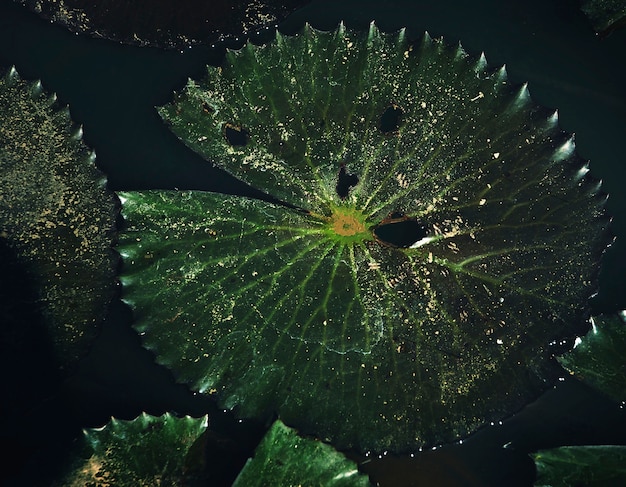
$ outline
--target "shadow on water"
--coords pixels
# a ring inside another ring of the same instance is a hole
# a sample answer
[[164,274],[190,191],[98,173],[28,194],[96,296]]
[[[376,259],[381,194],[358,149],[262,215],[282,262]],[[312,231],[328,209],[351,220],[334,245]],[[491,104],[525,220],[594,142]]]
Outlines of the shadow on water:
[[63,461],[68,446],[75,434],[80,431],[80,427],[54,399],[62,383],[62,378],[41,308],[38,304],[38,293],[33,281],[29,276],[29,271],[5,240],[0,237],[0,331],[0,368],[3,372],[2,400],[0,404],[0,444],[3,452],[1,456],[0,479],[4,477],[6,481],[21,472],[28,472],[30,485],[47,485],[47,472],[54,476],[55,466]]

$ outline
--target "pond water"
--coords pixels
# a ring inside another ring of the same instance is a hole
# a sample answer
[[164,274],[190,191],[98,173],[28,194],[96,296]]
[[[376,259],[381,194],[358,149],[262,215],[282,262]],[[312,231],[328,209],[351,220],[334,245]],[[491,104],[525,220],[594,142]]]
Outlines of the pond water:
[[[596,314],[626,308],[626,163],[623,150],[626,132],[626,28],[600,40],[573,1],[537,0],[518,2],[443,0],[436,2],[408,0],[384,1],[345,0],[341,2],[316,0],[287,19],[280,29],[293,34],[307,21],[317,28],[332,29],[343,19],[348,27],[364,29],[373,18],[384,32],[408,26],[414,38],[426,30],[434,37],[443,35],[449,44],[460,42],[472,55],[484,51],[491,66],[506,63],[510,78],[515,82],[529,81],[530,95],[540,104],[559,109],[560,125],[575,134],[579,154],[590,161],[591,172],[603,181],[604,190],[611,194],[607,209],[614,217],[615,243],[606,253],[600,278],[600,292],[593,302]],[[153,107],[168,102],[173,91],[182,89],[188,77],[201,77],[206,64],[219,65],[226,46],[199,46],[179,51],[132,47],[73,34],[47,22],[8,0],[0,0],[0,67],[15,66],[24,79],[41,79],[45,88],[70,105],[73,118],[83,125],[85,142],[97,151],[97,164],[106,174],[113,190],[160,188],[198,189],[255,196],[259,193],[216,169],[186,147],[164,126]],[[111,415],[128,420],[143,411],[156,415],[168,411],[197,416],[208,412],[216,437],[216,458],[222,458],[214,485],[227,485],[263,434],[263,425],[239,421],[175,382],[170,373],[154,364],[152,355],[141,348],[139,339],[131,327],[131,313],[125,305],[116,301],[106,319],[102,334],[90,354],[65,378],[54,372],[43,341],[34,341],[32,349],[7,346],[1,362],[5,370],[0,442],[11,451],[1,472],[8,485],[45,485],[81,428],[101,426]],[[462,443],[410,456],[360,459],[373,480],[383,485],[428,485],[451,486],[482,485],[531,485],[534,473],[528,451],[566,444],[626,443],[626,414],[596,392],[573,380],[567,379],[506,422],[486,427]],[[11,276],[2,276],[1,292],[19,288]],[[37,323],[30,310],[10,326]],[[22,345],[38,335],[35,324],[20,338]],[[271,35],[263,32],[257,37],[261,40]],[[10,260],[8,250],[0,258]]]

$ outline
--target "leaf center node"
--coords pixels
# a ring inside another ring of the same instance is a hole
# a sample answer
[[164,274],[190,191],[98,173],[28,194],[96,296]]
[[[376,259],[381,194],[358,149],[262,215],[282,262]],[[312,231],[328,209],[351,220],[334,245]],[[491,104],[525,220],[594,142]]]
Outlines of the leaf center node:
[[364,223],[360,221],[354,215],[338,213],[338,214],[333,215],[333,229],[338,235],[343,236],[353,236],[360,233],[365,232],[366,229]]

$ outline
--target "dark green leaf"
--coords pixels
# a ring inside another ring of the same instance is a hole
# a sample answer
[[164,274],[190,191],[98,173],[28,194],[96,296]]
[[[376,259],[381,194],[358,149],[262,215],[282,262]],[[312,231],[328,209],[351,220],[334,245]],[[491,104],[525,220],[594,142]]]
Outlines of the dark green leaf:
[[[588,167],[575,155],[573,138],[558,129],[556,115],[532,104],[525,86],[512,89],[503,70],[488,70],[484,56],[473,60],[461,48],[451,49],[427,36],[419,46],[411,47],[403,35],[381,35],[373,25],[367,36],[346,32],[342,25],[336,32],[320,33],[308,27],[297,37],[277,36],[275,44],[230,53],[222,69],[209,68],[208,79],[190,84],[160,113],[189,146],[245,182],[303,210],[236,197],[196,192],[123,193],[127,229],[119,242],[126,266],[122,277],[127,301],[136,309],[137,327],[159,359],[198,391],[217,394],[221,403],[245,416],[264,416],[276,410],[284,421],[346,446],[380,450],[410,448],[462,438],[486,422],[502,419],[539,395],[559,372],[552,356],[561,344],[570,345],[587,316],[587,297],[594,291],[599,258],[607,242],[600,184],[586,175]],[[405,232],[398,247],[381,241],[380,225]],[[392,107],[394,120],[380,120]],[[336,190],[345,183],[347,196]]]
[[311,487],[315,486],[334,487],[370,486],[367,476],[359,473],[356,463],[349,460],[330,446],[318,440],[306,439],[298,436],[295,430],[287,427],[280,421],[276,421],[266,435],[256,450],[253,458],[249,460],[235,481],[232,487],[296,486]]
[[588,487],[597,487],[620,486],[626,485],[626,446],[568,446],[549,450],[542,450],[532,455],[537,468],[537,479],[535,485],[539,487],[577,487],[581,486]]
[[595,31],[601,33],[607,32],[613,28],[618,24],[623,23],[626,19],[626,0],[582,0],[581,7],[590,20]]
[[558,358],[561,364],[579,379],[600,390],[619,402],[626,401],[626,315],[623,311],[617,315],[594,317],[592,321],[592,329],[577,344],[573,350]]
[[154,486],[159,485],[170,486],[193,485],[186,476],[187,466],[187,456],[193,444],[207,428],[207,416],[195,419],[189,417],[177,418],[167,413],[159,417],[143,414],[130,422],[113,418],[105,427],[86,430],[83,445],[85,452],[77,452],[71,471],[55,485],[82,487],[86,486],[101,487],[109,486],[122,487]]
[[0,81],[0,240],[13,250],[34,283],[37,302],[24,304],[30,307],[41,308],[58,360],[65,365],[79,356],[96,333],[106,307],[114,292],[115,260],[111,245],[116,214],[114,196],[106,187],[106,181],[94,165],[95,154],[82,143],[80,128],[73,126],[67,108],[57,108],[55,97],[44,94],[39,82],[28,84],[20,80],[13,68]]

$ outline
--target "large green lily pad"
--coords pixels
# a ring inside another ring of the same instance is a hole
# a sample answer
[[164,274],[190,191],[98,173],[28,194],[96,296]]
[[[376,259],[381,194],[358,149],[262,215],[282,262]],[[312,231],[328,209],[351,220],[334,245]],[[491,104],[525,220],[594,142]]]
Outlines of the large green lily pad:
[[249,459],[232,487],[250,487],[257,486],[262,487],[270,485],[281,486],[305,486],[346,487],[359,486],[366,487],[371,485],[366,475],[359,473],[357,466],[353,461],[349,460],[330,446],[318,440],[302,438],[292,429],[288,427],[278,419],[271,427],[256,450],[253,458]]
[[67,365],[81,355],[96,334],[107,304],[114,295],[116,258],[111,247],[116,213],[115,196],[106,187],[106,180],[94,164],[95,155],[81,140],[82,130],[71,122],[68,109],[59,107],[55,97],[44,93],[40,83],[27,83],[21,80],[15,70],[11,69],[0,80],[0,240],[18,257],[20,268],[25,268],[33,285],[36,302],[28,303],[29,310],[38,309],[44,317],[49,337],[60,364]]
[[569,446],[546,450],[542,450],[532,455],[537,468],[537,479],[535,483],[536,487],[575,487],[579,486],[594,487],[620,486],[626,484],[626,446],[599,446]]
[[282,201],[277,203],[213,193],[153,191],[121,193],[126,228],[120,237],[125,299],[135,310],[136,326],[148,348],[194,390],[215,395],[225,408],[236,408],[241,416],[265,417],[276,411],[285,423],[341,445],[376,450],[404,450],[461,438],[485,423],[504,418],[538,396],[561,372],[552,355],[568,348],[587,325],[587,298],[595,291],[599,257],[607,244],[606,223],[598,182],[588,176],[586,163],[575,154],[573,137],[558,129],[556,113],[534,105],[525,86],[510,86],[504,69],[488,69],[484,56],[474,58],[427,35],[413,47],[402,32],[384,36],[373,25],[368,33],[318,32],[308,27],[295,37],[278,36],[273,44],[230,52],[222,68],[208,68],[207,79],[192,82],[159,112],[177,135],[194,150],[238,178]]
[[71,470],[54,485],[69,487],[82,487],[86,486],[101,487],[113,486],[124,487],[167,485],[173,486],[188,485],[202,485],[195,482],[193,474],[201,470],[202,454],[191,454],[191,462],[188,458],[193,445],[207,428],[208,420],[207,416],[199,418],[184,417],[178,418],[167,413],[158,417],[148,415],[144,413],[132,421],[113,419],[103,427],[85,430],[83,443],[77,448]]
[[592,318],[592,329],[578,342],[573,350],[559,358],[559,362],[574,375],[584,382],[600,390],[618,402],[626,402],[626,312],[622,311],[618,314]]

